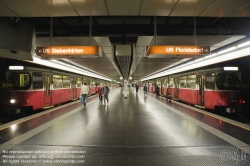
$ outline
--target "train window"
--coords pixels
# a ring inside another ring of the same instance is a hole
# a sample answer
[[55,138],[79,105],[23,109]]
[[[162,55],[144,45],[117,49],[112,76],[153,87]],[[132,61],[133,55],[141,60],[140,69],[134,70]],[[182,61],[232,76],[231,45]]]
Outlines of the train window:
[[206,89],[214,89],[215,75],[215,73],[207,73],[206,76],[206,81],[205,79],[206,82],[205,83]]
[[216,84],[218,88],[218,89],[225,90],[236,90],[240,89],[241,83],[239,77],[234,73],[219,73],[218,75],[217,73],[216,80]]
[[63,88],[70,88],[70,83],[71,81],[70,76],[63,76]]
[[60,75],[53,75],[53,88],[55,89],[62,88],[62,76]]
[[169,79],[169,84],[167,84],[172,86],[170,87],[174,87],[174,78],[172,77],[170,78]]
[[188,88],[195,89],[196,87],[196,75],[190,75],[188,76],[187,77],[187,85],[186,83],[187,87]]
[[82,83],[82,82],[81,78],[77,78],[76,86],[79,87],[81,87]]
[[43,87],[43,77],[41,72],[36,72],[38,73],[33,73],[33,89],[42,89]]
[[185,76],[183,77],[181,77],[180,80],[180,88],[186,88],[187,77]]
[[167,87],[168,79],[165,79],[163,83],[163,87]]
[[90,82],[90,86],[95,86],[95,82]]
[[11,74],[10,75],[7,80],[6,83],[9,86],[6,88],[17,89],[28,89],[31,85],[31,75],[28,73],[17,73],[15,72]]

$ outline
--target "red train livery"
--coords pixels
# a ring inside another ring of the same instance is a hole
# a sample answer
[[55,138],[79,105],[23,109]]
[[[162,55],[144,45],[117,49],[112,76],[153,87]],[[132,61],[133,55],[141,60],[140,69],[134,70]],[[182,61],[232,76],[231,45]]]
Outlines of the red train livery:
[[[21,112],[30,111],[34,111],[48,108],[70,101],[79,99],[81,86],[83,82],[84,76],[65,72],[60,72],[55,70],[27,67],[22,70],[10,70],[6,72],[6,79],[5,102],[5,111],[9,114],[15,114]],[[91,95],[96,93],[96,86],[90,86],[90,93]]]
[[[161,94],[165,96],[167,91],[167,86],[171,85],[172,96],[174,99],[182,101],[186,103],[198,106],[212,110],[216,110],[216,111],[232,113],[237,112],[242,112],[242,106],[243,102],[241,92],[241,72],[237,71],[224,70],[224,68],[219,68],[207,69],[179,74],[177,74],[165,77],[163,79],[167,80],[167,84],[162,83],[161,90]],[[153,87],[149,87],[149,91],[154,92],[155,86],[151,86]]]

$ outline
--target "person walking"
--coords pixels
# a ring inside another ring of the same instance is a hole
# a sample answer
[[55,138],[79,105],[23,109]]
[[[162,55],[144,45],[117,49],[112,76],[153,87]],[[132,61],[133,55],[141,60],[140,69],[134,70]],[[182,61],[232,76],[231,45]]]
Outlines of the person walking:
[[102,95],[102,85],[100,85],[97,90],[97,91],[99,98],[99,102],[101,106],[103,98]]
[[86,106],[87,98],[88,100],[88,95],[90,91],[90,90],[86,83],[84,83],[84,84],[81,88],[80,95],[82,96],[82,100],[85,107]]
[[148,94],[147,93],[147,88],[146,83],[143,88],[144,92],[144,95]]
[[109,101],[108,97],[110,89],[109,88],[107,85],[107,84],[102,88],[102,92],[104,105],[106,105],[106,101],[108,106],[109,103]]
[[139,89],[139,88],[138,84],[135,85],[136,91],[137,94]]

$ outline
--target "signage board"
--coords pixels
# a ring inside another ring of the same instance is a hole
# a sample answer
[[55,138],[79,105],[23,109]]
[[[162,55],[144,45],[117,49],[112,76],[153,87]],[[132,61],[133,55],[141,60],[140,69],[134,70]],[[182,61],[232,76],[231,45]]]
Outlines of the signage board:
[[146,49],[146,54],[179,54],[197,55],[209,55],[210,53],[210,46],[147,46]]
[[39,55],[46,55],[50,56],[57,55],[99,55],[99,46],[50,46],[46,47],[37,47],[36,50],[36,54]]

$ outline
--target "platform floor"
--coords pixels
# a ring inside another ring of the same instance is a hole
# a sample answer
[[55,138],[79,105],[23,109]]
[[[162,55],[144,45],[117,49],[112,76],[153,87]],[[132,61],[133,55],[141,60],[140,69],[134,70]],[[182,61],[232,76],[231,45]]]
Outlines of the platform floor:
[[117,166],[122,165],[127,166],[142,165],[142,166],[153,165],[250,165],[250,131],[246,128],[242,128],[178,104],[173,101],[169,102],[163,98],[150,94],[145,96],[141,90],[137,95],[132,87],[128,97],[124,99],[121,88],[117,88],[112,90],[109,96],[110,101],[108,105],[100,105],[96,96],[89,98],[86,108],[79,101],[57,108],[42,115],[17,124],[5,127],[0,130],[0,143],[1,161],[0,165],[15,165],[11,162],[20,162],[16,165],[87,165],[96,166],[102,165],[109,166]]

